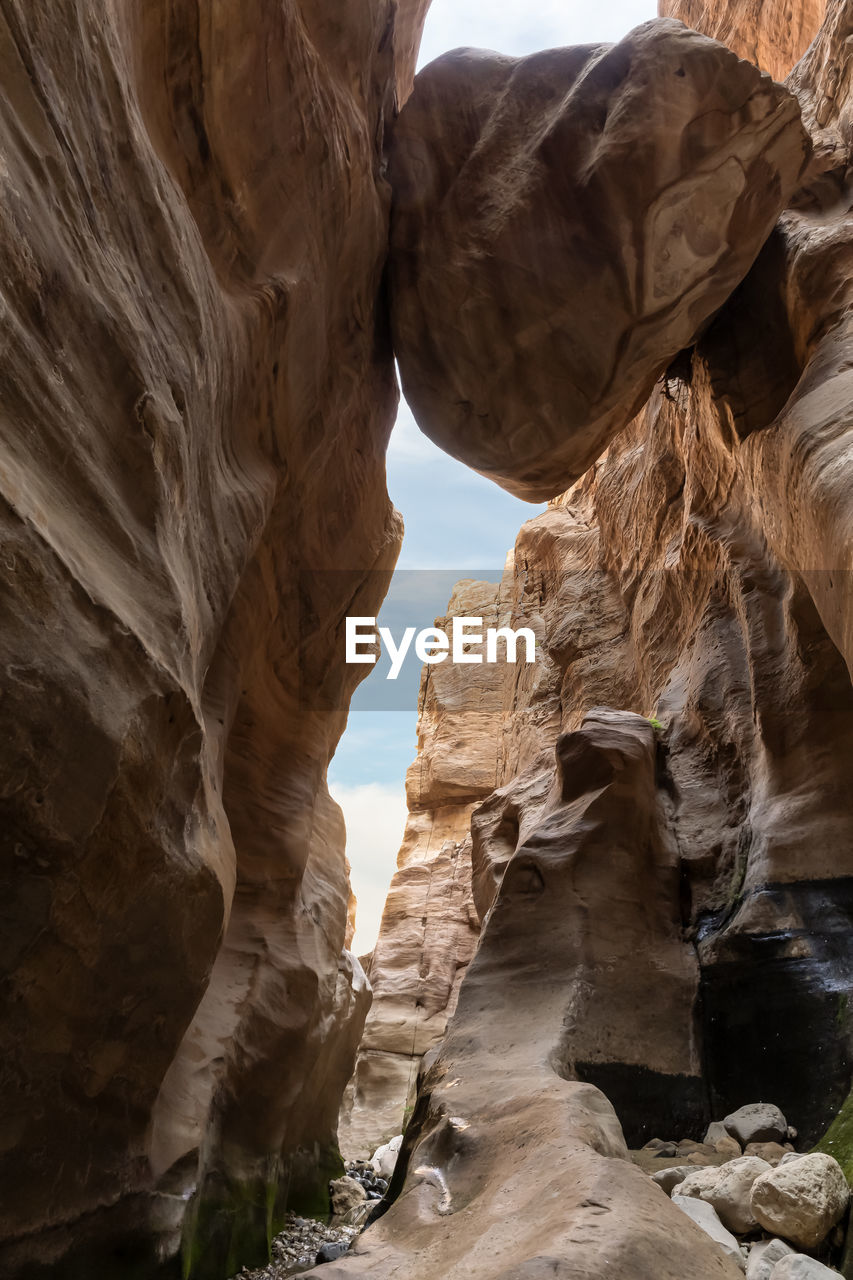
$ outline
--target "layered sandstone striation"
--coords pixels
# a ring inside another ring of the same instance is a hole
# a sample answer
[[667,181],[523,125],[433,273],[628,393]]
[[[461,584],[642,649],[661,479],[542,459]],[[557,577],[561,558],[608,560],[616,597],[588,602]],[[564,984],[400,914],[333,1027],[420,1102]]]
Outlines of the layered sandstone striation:
[[[456,1005],[459,987],[479,937],[479,922],[472,895],[470,821],[473,808],[494,789],[497,778],[497,748],[503,723],[503,691],[490,666],[460,666],[446,662],[424,667],[419,697],[418,754],[407,774],[408,817],[375,948],[367,966],[374,997],[360,1045],[355,1073],[343,1101],[339,1134],[342,1154],[354,1157],[373,1152],[380,1143],[401,1132],[410,1115],[419,1064],[424,1054],[440,1041]],[[455,587],[446,616],[435,623],[452,636],[454,617],[481,617],[484,629],[504,624],[501,585],[463,580]]]
[[45,6],[10,0],[0,15],[0,142],[2,319],[0,481],[0,654],[2,658],[2,911],[4,1015],[0,1029],[0,1270],[5,1275],[145,1274],[177,1247],[187,1196],[193,1196],[185,1241],[188,1274],[222,1276],[230,1260],[259,1261],[285,1202],[308,1203],[338,1166],[334,1143],[338,1098],[349,1071],[369,993],[357,964],[343,954],[348,898],[342,818],[324,782],[358,669],[343,666],[342,621],[348,611],[375,613],[396,556],[401,528],[386,496],[383,455],[397,400],[381,290],[390,201],[382,173],[382,129],[410,80],[422,5],[373,2],[341,13],[326,4],[75,3]]
[[[579,481],[518,535],[512,578],[503,591],[512,626],[534,618],[540,638],[540,661],[506,692],[496,791],[472,815],[472,888],[484,928],[444,1041],[429,1059],[393,1186],[394,1202],[329,1276],[538,1277],[542,1275],[735,1276],[740,1270],[638,1178],[624,1150],[659,1131],[703,1133],[706,1122],[760,1096],[778,1101],[806,1147],[818,1139],[849,1089],[853,949],[853,816],[847,779],[853,740],[849,349],[850,9],[831,2],[821,32],[790,78],[813,142],[811,167],[744,280],[692,346],[670,364],[647,403]],[[512,330],[518,316],[506,298],[491,322],[487,310],[479,336]],[[541,355],[548,377],[548,344],[531,343],[529,362]],[[846,1158],[844,1126],[832,1131],[839,1158]]]
[[801,176],[807,148],[794,97],[722,46],[672,21],[656,20],[638,28],[616,45],[549,50],[520,60],[468,49],[444,55],[423,71],[394,131],[390,165],[394,196],[390,269],[393,336],[405,393],[422,430],[453,455],[525,499],[545,501],[577,479],[641,408],[670,359],[692,342],[750,268]]

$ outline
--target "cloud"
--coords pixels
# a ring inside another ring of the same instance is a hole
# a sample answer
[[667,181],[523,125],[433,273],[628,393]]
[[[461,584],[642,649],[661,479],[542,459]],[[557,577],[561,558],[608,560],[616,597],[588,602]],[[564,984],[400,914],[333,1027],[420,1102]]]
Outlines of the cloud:
[[330,781],[330,792],[343,810],[347,828],[347,854],[351,867],[351,880],[358,902],[353,950],[358,954],[364,954],[374,947],[390,881],[396,869],[396,858],[402,839],[407,813],[404,791],[401,785],[385,785],[375,782],[352,786]]
[[449,49],[465,46],[493,49],[509,55],[519,56],[546,48],[577,44],[611,42],[619,39],[635,26],[657,15],[656,5],[648,0],[612,0],[608,5],[595,5],[586,0],[540,0],[533,6],[526,0],[495,5],[493,0],[433,0],[426,22],[419,63],[420,67]]

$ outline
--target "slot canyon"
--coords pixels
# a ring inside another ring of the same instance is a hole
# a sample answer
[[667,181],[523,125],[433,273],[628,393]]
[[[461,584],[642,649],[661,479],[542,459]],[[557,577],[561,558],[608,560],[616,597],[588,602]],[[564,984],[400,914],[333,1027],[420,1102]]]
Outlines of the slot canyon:
[[[771,1280],[853,1276],[853,1001],[853,0],[661,0],[660,14],[612,44],[577,45],[516,57],[464,47],[414,70],[430,0],[0,0],[0,606],[2,1018],[0,1022],[0,1280],[223,1280],[267,1266],[285,1224],[330,1221],[330,1187],[401,1133],[399,1154],[352,1240],[319,1274],[338,1280]],[[536,633],[535,663],[424,666],[403,839],[374,950],[357,959],[344,819],[326,778],[366,668],[345,662],[345,618],[379,614],[405,535],[386,488],[386,456],[401,388],[423,434],[478,475],[545,510],[522,525],[500,581],[459,580],[440,626],[466,616]],[[819,1230],[776,1223],[774,1203],[800,1166],[831,1202]],[[716,1239],[699,1212],[752,1159],[748,1217]],[[748,1103],[775,1104],[785,1124],[750,1141],[733,1117]]]

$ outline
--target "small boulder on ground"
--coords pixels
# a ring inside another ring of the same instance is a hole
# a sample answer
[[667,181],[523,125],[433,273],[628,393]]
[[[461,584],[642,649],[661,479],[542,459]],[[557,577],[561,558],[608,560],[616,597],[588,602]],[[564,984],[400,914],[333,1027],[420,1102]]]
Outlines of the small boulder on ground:
[[674,1188],[682,1183],[687,1176],[696,1171],[695,1166],[687,1165],[671,1166],[660,1170],[651,1175],[652,1180],[669,1196]]
[[743,1154],[761,1158],[774,1167],[779,1164],[786,1154],[791,1154],[793,1149],[789,1146],[784,1146],[776,1142],[755,1142],[747,1144]]
[[334,1215],[339,1217],[345,1215],[359,1204],[367,1199],[367,1192],[360,1182],[348,1176],[344,1176],[336,1180],[331,1181],[329,1185],[332,1211]]
[[747,1280],[770,1280],[778,1263],[787,1256],[791,1255],[795,1252],[789,1245],[779,1238],[768,1241],[762,1241],[755,1244],[750,1251],[746,1273]]
[[750,1196],[750,1207],[759,1224],[774,1235],[778,1235],[804,1249],[816,1248],[843,1215],[849,1202],[849,1189],[841,1168],[832,1157],[821,1153],[814,1153],[769,1170],[754,1181]]
[[677,1195],[698,1198],[705,1198],[705,1194],[713,1189],[722,1171],[720,1167],[692,1169],[677,1188]]
[[646,1143],[642,1149],[648,1151],[661,1158],[673,1158],[676,1154],[677,1143],[656,1138]]
[[787,1140],[788,1126],[786,1118],[776,1105],[765,1103],[756,1103],[744,1106],[726,1116],[722,1122],[727,1132],[745,1148],[749,1143],[764,1142],[783,1142]]
[[791,1253],[780,1261],[774,1268],[771,1274],[773,1280],[828,1280],[838,1280],[840,1274],[805,1254]]
[[744,1271],[746,1263],[737,1240],[723,1225],[712,1206],[701,1200],[685,1196],[674,1195],[671,1200],[684,1212],[712,1239],[716,1242],[727,1255]]
[[315,1265],[321,1265],[341,1258],[348,1250],[349,1246],[348,1242],[340,1241],[342,1242],[328,1242],[323,1244],[317,1253],[315,1261]]

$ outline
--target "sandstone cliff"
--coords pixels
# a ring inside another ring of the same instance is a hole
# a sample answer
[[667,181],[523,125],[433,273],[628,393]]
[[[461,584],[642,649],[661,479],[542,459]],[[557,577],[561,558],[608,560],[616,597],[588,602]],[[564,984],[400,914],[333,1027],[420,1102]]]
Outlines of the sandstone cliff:
[[[850,5],[831,2],[821,33],[790,78],[812,139],[813,155],[792,196],[782,196],[773,232],[723,309],[711,308],[627,428],[597,438],[608,447],[581,479],[519,534],[509,606],[514,625],[536,618],[543,651],[535,672],[512,688],[499,756],[499,787],[472,816],[473,893],[485,926],[444,1041],[426,1069],[394,1183],[394,1203],[329,1276],[392,1276],[405,1260],[415,1277],[527,1277],[590,1274],[653,1280],[740,1274],[684,1225],[663,1196],[651,1199],[622,1147],[660,1132],[690,1132],[755,1096],[773,1096],[809,1143],[818,1138],[845,1098],[851,1075],[849,994],[853,962],[853,816],[847,780],[853,740],[849,347]],[[458,403],[454,450],[511,487],[558,484],[582,453],[571,403],[540,391],[564,369],[536,327],[537,295],[517,288],[518,308],[504,294],[488,252],[479,258],[478,316],[461,346],[444,331],[409,348],[409,290],[425,301],[425,325],[453,298],[456,258],[515,225],[492,209],[468,239],[463,184],[475,181],[480,155],[458,162],[459,132],[446,125],[487,75],[520,86],[524,78],[508,65],[468,67],[473,89],[452,60],[430,72],[401,119],[403,160],[397,341],[424,429],[436,435],[444,374]],[[434,236],[457,217],[459,252],[408,241],[416,167],[447,192]],[[507,391],[506,437],[478,382],[478,356],[498,334],[520,372],[519,395]],[[517,471],[515,449],[529,456],[551,429],[539,408],[567,403],[564,453],[543,451],[541,468]],[[502,174],[528,185],[538,166],[515,158],[505,99],[482,136],[507,142]],[[777,13],[768,26],[777,69],[787,70],[813,31],[786,32]],[[631,411],[630,380],[614,379],[624,411]],[[514,239],[519,278],[530,261],[524,240]]]
[[187,1196],[193,1195],[185,1243],[190,1275],[222,1277],[229,1262],[260,1260],[285,1201],[312,1203],[336,1165],[335,1116],[368,999],[363,974],[343,952],[348,897],[341,817],[324,779],[358,669],[343,666],[342,617],[354,606],[374,614],[395,558],[401,530],[386,495],[383,457],[397,398],[381,288],[390,201],[382,173],[384,124],[410,84],[423,4],[240,4],[10,0],[0,7],[0,274],[3,280],[0,436],[2,767],[3,982],[0,1205],[0,1270],[5,1275],[147,1275],[176,1247]]
[[[440,1040],[456,1005],[459,987],[479,936],[479,923],[472,896],[470,820],[473,807],[494,789],[497,778],[496,746],[503,723],[503,691],[492,666],[458,666],[447,662],[424,667],[419,700],[418,753],[407,774],[408,820],[368,972],[375,995],[359,1049],[355,1074],[344,1098],[339,1135],[342,1153],[353,1158],[373,1152],[380,1143],[401,1132],[410,1114],[420,1058]],[[485,628],[502,625],[500,587],[488,583],[461,581],[454,590],[446,616],[435,623],[451,635],[454,616],[481,617]]]

